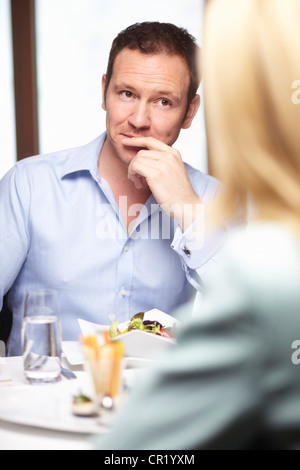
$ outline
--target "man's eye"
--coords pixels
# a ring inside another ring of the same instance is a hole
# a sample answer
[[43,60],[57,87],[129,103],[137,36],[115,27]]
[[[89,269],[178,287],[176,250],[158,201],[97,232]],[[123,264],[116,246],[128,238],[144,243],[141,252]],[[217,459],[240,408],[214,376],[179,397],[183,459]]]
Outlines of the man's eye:
[[121,92],[121,95],[127,98],[133,97],[132,96],[132,92],[124,90],[124,91]]
[[163,107],[167,107],[171,105],[170,101],[166,99],[161,99],[160,102]]

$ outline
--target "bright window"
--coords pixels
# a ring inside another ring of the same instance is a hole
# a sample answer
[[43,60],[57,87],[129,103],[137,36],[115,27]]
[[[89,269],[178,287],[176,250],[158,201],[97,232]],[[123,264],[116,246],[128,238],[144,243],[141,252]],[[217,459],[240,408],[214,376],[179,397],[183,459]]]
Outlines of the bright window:
[[[146,2],[135,0],[36,0],[37,54],[40,152],[44,153],[83,144],[93,139],[105,130],[105,113],[101,107],[101,78],[106,69],[109,52],[113,38],[123,29],[136,22],[147,21],[158,21],[171,22],[184,27],[200,41],[201,33],[202,2],[198,0],[153,0]],[[181,135],[175,145],[181,153],[184,160],[201,170],[206,171],[206,148],[205,144],[203,112],[200,112],[189,130],[182,130]]]
[[11,31],[10,8],[10,4],[9,0],[0,0],[0,67],[1,71],[0,76],[0,132],[1,140],[0,169],[0,179],[9,168],[15,163],[16,159],[15,128],[14,97],[12,50]]

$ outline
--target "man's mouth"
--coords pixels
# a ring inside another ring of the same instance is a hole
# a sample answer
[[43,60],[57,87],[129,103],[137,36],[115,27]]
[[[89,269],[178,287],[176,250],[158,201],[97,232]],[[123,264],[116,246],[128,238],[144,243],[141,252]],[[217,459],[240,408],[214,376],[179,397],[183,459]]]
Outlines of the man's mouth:
[[125,145],[129,150],[134,152],[137,153],[142,150],[147,150],[147,148],[145,147],[138,147],[127,145]]
[[[147,147],[139,147],[131,145],[130,146],[130,141],[129,141],[125,143],[123,142],[124,147],[126,147],[126,149],[132,152],[138,153],[139,151],[144,150],[148,150]],[[129,139],[134,137],[135,136],[124,135],[124,137]]]
[[[144,150],[149,150],[148,147],[139,147],[134,145],[130,145],[130,139],[141,137],[145,137],[146,136],[138,135],[134,135],[130,133],[123,133],[119,134],[119,136],[121,139],[121,144],[125,150],[126,151],[131,153],[132,157],[135,157],[139,151]],[[126,142],[122,142],[123,139],[128,139],[128,141]]]
[[143,135],[138,134],[140,135],[128,134],[123,133],[121,134],[120,134],[122,138],[132,138],[147,137]]

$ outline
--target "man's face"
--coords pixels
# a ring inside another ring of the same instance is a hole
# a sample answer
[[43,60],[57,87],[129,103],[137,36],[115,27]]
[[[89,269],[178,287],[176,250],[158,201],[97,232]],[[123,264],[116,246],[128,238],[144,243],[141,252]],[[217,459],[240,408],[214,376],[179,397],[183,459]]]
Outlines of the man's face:
[[129,137],[151,136],[170,146],[174,144],[179,134],[181,128],[186,128],[190,126],[192,119],[186,119],[188,89],[189,85],[189,72],[186,63],[180,56],[164,54],[144,54],[137,50],[132,50],[125,48],[116,57],[110,82],[104,98],[104,91],[106,76],[103,77],[103,107],[106,111],[107,141],[108,148],[125,163],[129,164],[139,150],[138,148],[126,146],[122,143],[122,139]]

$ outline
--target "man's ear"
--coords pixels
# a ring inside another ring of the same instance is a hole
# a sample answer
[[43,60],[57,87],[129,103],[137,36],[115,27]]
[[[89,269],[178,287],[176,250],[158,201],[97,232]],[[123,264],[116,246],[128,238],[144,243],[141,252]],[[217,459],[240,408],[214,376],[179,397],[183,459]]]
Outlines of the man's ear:
[[186,129],[190,127],[195,116],[199,108],[200,104],[200,95],[198,94],[197,93],[191,102],[187,113],[185,117],[181,127],[182,129]]
[[105,92],[106,79],[106,75],[105,73],[102,77],[102,106],[103,110],[107,111],[106,110],[106,107]]

